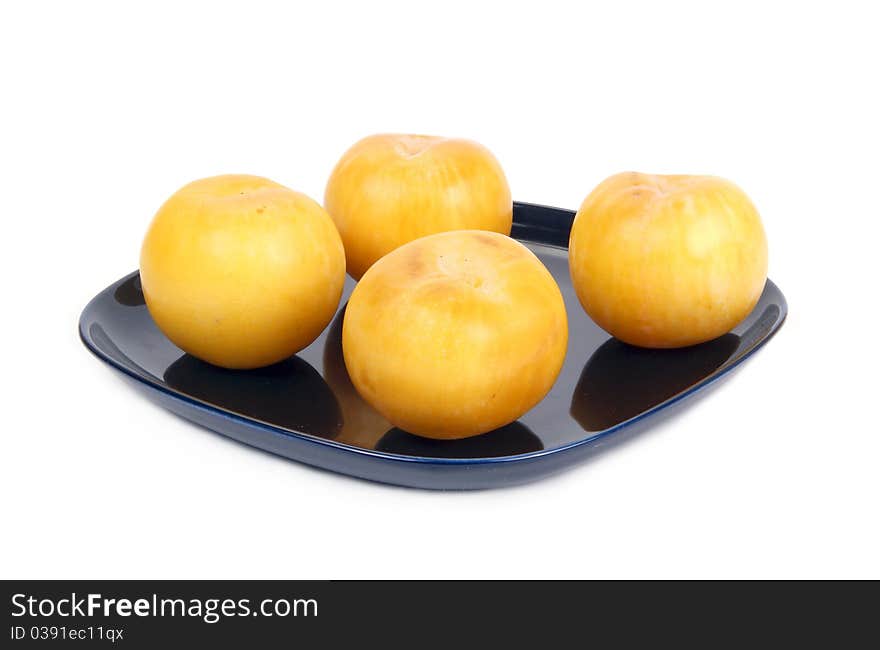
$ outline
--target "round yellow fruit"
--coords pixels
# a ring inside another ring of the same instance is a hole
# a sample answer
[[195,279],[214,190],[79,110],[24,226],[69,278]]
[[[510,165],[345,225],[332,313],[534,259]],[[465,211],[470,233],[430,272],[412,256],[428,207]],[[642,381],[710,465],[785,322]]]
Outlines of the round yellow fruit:
[[423,236],[452,230],[475,229],[510,234],[512,223],[512,200],[510,190],[501,166],[486,148],[472,141],[419,135],[385,134],[370,136],[358,142],[346,152],[333,170],[326,189],[324,205],[337,225],[345,245],[348,273],[358,280],[374,262],[403,244]]
[[484,433],[514,421],[542,399],[551,388],[563,364],[568,338],[567,318],[561,293],[550,273],[527,247],[502,234],[471,230],[436,234],[406,244],[376,262],[358,283],[347,305],[343,325],[343,355],[352,382],[363,398],[394,425],[409,432],[431,438],[456,439]]
[[743,191],[727,180],[710,176],[622,174],[605,179],[584,201],[577,214],[570,234],[569,261],[574,288],[585,311],[598,325],[625,343],[652,348],[668,348],[686,346],[711,340],[731,330],[747,316],[759,300],[766,280],[768,251],[766,238],[758,212]]
[[292,355],[311,343],[333,318],[341,296],[345,274],[344,250],[333,222],[320,205],[304,195],[259,176],[227,175],[198,180],[183,187],[163,204],[150,225],[141,250],[140,275],[147,306],[159,329],[176,345],[192,355],[221,367],[243,369],[272,364]]

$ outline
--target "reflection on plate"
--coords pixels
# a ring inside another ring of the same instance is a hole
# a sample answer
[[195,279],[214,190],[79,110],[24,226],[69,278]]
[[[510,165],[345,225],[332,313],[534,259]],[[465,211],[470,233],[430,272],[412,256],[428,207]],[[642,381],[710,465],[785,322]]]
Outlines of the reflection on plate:
[[189,355],[184,355],[167,368],[163,378],[169,386],[203,401],[220,406],[225,409],[275,425],[326,438],[336,438],[342,427],[342,415],[336,398],[321,376],[310,364],[296,356],[271,366],[252,370],[228,370],[211,365]]
[[362,399],[352,383],[344,362],[342,347],[342,326],[345,310],[344,305],[330,325],[323,353],[323,365],[324,377],[334,393],[341,407],[343,423],[341,431],[336,439],[340,442],[370,449],[374,448],[377,442],[393,425]]
[[527,427],[519,422],[515,422],[481,435],[457,440],[437,440],[419,437],[397,428],[392,429],[383,436],[376,446],[376,450],[391,453],[413,456],[439,458],[483,458],[503,456],[510,456],[539,451],[544,449],[540,439]]
[[700,345],[676,349],[650,349],[635,347],[612,338],[599,347],[586,363],[574,392],[570,411],[573,418],[587,431],[602,431],[636,416],[677,394],[722,366],[739,347],[739,336],[727,334],[717,339]]
[[114,293],[114,298],[117,303],[125,306],[136,307],[145,305],[145,299],[143,294],[139,276],[135,276],[128,281],[119,284]]

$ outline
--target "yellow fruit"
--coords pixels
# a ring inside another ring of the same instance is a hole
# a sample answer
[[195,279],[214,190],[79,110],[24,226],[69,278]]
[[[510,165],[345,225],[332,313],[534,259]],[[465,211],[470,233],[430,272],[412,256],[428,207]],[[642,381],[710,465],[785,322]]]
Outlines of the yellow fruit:
[[722,336],[743,320],[755,306],[764,288],[767,270],[767,242],[758,212],[743,191],[728,181],[717,177],[676,175],[667,176],[625,173],[606,178],[584,201],[577,214],[570,235],[569,260],[573,286],[587,314],[601,327],[624,342],[643,347],[666,348],[692,345]]
[[345,246],[349,274],[357,280],[377,260],[403,244],[423,236],[452,230],[473,229],[492,231],[509,235],[512,223],[512,198],[502,167],[485,147],[471,141],[419,135],[384,134],[367,137],[348,150],[333,170],[326,189],[324,205],[337,225]]
[[438,439],[463,438],[483,433],[514,421],[542,399],[554,383],[564,361],[568,332],[566,314],[561,292],[547,269],[525,246],[501,234],[470,230],[435,234],[404,245],[375,263],[357,285],[347,305],[343,325],[343,356],[353,384],[362,397],[394,425],[415,434]]
[[278,362],[310,344],[332,319],[341,297],[345,273],[344,253],[340,237],[327,213],[316,202],[275,182],[255,176],[227,175],[198,180],[185,186],[165,202],[152,221],[141,249],[140,275],[147,306],[159,329],[181,349],[209,363],[228,368],[253,368]]

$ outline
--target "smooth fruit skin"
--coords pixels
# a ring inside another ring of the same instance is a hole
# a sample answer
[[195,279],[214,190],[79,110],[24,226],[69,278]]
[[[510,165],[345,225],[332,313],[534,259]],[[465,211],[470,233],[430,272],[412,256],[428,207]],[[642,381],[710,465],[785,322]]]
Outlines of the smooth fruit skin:
[[563,364],[568,340],[567,318],[561,292],[551,275],[529,249],[504,235],[482,231],[458,231],[432,235],[402,246],[374,264],[357,285],[347,305],[343,325],[343,356],[351,379],[359,394],[392,424],[411,433],[438,439],[456,439],[480,434],[512,422],[538,403],[552,387]]
[[341,240],[331,219],[319,204],[304,195],[259,176],[226,175],[197,180],[180,189],[161,207],[151,223],[142,246],[140,264],[141,282],[149,311],[160,330],[186,352],[212,364],[228,368],[243,369],[270,365],[294,354],[312,342],[331,320],[340,301],[345,275],[345,259]]
[[345,245],[348,273],[358,280],[374,262],[403,244],[423,236],[452,230],[475,229],[510,234],[512,223],[512,200],[510,190],[501,166],[486,148],[472,141],[419,135],[383,134],[368,137],[358,142],[345,153],[332,172],[326,188],[324,205],[337,225]]
[[574,220],[569,243],[569,265],[574,288],[587,314],[601,327],[624,342],[643,347],[668,348],[687,346],[711,340],[731,330],[751,312],[761,295],[766,280],[768,254],[766,238],[758,212],[744,192],[728,181],[712,176],[658,175],[625,172],[606,179],[585,199]]

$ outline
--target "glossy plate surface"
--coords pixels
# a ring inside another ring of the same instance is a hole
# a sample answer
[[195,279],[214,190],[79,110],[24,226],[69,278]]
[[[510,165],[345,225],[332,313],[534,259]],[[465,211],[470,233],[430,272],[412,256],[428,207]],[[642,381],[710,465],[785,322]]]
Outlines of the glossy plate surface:
[[560,286],[568,312],[570,335],[565,365],[551,393],[517,422],[479,437],[457,441],[431,441],[394,428],[359,398],[347,375],[341,351],[341,328],[344,306],[355,282],[348,278],[339,313],[321,336],[300,354],[274,366],[254,371],[229,371],[211,366],[183,353],[158,331],[147,311],[136,272],[112,284],[89,303],[80,319],[80,337],[91,352],[127,377],[150,398],[183,417],[242,442],[308,464],[370,480],[415,487],[443,489],[475,489],[515,484],[537,479],[584,460],[609,440],[622,438],[671,413],[674,405],[706,388],[770,339],[782,324],[787,310],[784,296],[769,279],[756,309],[732,332],[702,345],[676,350],[648,350],[631,347],[610,337],[587,317],[574,294],[569,275],[566,245],[574,212],[516,202],[513,236],[527,244],[550,270]]

